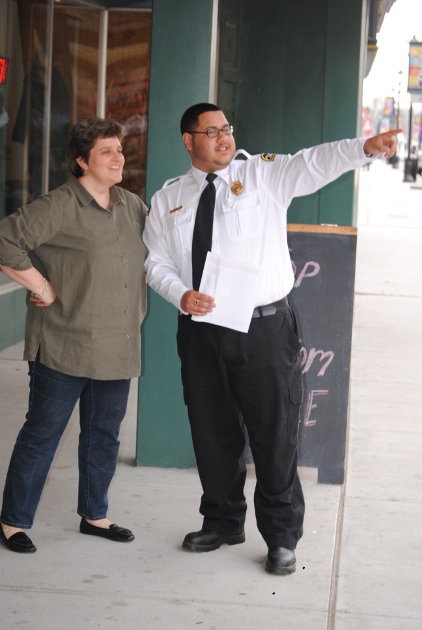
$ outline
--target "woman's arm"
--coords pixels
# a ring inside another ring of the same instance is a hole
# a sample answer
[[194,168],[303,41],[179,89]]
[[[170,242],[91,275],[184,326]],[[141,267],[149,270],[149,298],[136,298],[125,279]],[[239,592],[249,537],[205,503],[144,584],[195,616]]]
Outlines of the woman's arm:
[[35,267],[24,270],[15,270],[10,267],[0,265],[0,268],[6,275],[31,292],[30,300],[35,303],[36,306],[44,307],[49,306],[55,301],[56,297],[55,291],[51,285]]

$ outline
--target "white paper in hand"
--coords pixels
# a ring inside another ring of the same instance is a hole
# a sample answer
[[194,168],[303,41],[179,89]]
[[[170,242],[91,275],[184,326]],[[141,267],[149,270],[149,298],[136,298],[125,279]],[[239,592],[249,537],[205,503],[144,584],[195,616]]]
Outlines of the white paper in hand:
[[240,263],[218,255],[208,252],[203,272],[199,291],[214,298],[216,305],[212,312],[202,316],[191,316],[194,321],[211,323],[243,332],[248,332],[257,296],[261,278],[261,267]]

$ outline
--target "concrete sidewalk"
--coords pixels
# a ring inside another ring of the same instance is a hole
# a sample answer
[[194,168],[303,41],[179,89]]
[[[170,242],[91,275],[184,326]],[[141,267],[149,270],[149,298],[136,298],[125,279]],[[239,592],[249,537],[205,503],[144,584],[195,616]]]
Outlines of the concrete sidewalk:
[[[246,528],[246,543],[203,555],[181,551],[183,535],[201,526],[198,506],[201,489],[196,470],[141,468],[134,465],[136,426],[136,381],[132,387],[129,413],[122,428],[119,466],[110,491],[111,518],[133,530],[137,539],[127,546],[79,534],[76,510],[78,417],[73,418],[62,441],[45,488],[31,535],[39,551],[29,556],[12,553],[0,545],[0,627],[39,630],[102,629],[185,630],[198,627],[209,630],[247,630],[291,628],[295,630],[418,630],[422,629],[422,508],[421,477],[422,417],[417,403],[422,383],[419,355],[422,344],[422,284],[420,270],[422,239],[422,191],[403,181],[403,172],[379,160],[360,175],[358,252],[352,356],[348,466],[345,486],[317,485],[310,470],[300,469],[307,505],[304,536],[297,549],[297,573],[283,578],[264,573],[266,549],[256,528],[253,510],[254,473],[250,469],[246,489],[249,507]],[[27,402],[27,371],[21,344],[0,353],[0,483],[2,487],[14,441],[24,418]]]

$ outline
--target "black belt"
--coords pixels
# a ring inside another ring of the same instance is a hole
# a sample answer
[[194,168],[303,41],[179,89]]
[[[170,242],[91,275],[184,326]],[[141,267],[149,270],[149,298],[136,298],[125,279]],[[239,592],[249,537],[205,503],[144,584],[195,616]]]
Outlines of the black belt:
[[282,299],[270,304],[258,307],[255,307],[253,313],[252,318],[265,317],[265,316],[274,315],[276,311],[284,308],[289,304],[287,297],[282,298]]

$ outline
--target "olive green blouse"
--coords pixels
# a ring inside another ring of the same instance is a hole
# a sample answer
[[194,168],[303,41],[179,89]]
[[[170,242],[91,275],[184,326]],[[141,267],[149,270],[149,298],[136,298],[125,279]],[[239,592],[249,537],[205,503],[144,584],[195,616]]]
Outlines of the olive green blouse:
[[146,311],[146,292],[144,266],[145,248],[142,239],[146,208],[138,196],[119,187],[111,187],[110,208],[104,211],[75,177],[71,176],[65,184],[27,205],[0,221],[0,264],[19,270],[35,267],[50,281],[58,297],[50,307],[37,307],[27,299],[24,359],[32,362],[40,349],[40,361],[48,367],[66,374],[101,380],[129,379],[140,374],[140,326]]

